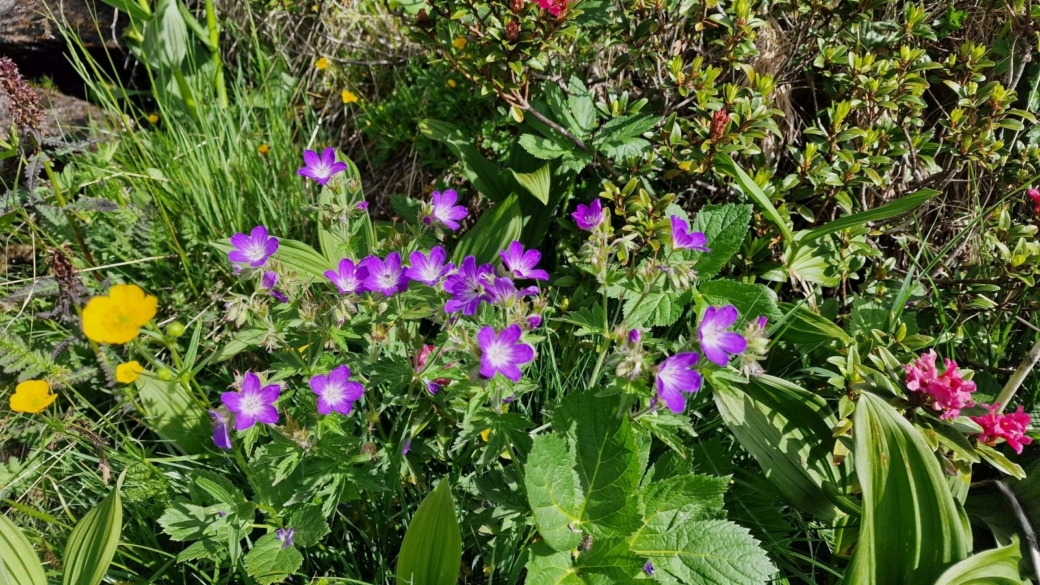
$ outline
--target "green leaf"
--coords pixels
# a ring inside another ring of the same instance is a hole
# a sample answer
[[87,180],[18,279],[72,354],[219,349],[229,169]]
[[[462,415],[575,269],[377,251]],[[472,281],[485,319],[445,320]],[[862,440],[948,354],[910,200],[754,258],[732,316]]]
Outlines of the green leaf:
[[438,485],[423,501],[414,515],[403,540],[396,570],[396,581],[398,585],[453,585],[457,583],[460,569],[462,550],[461,532],[456,516],[448,479],[444,478]]
[[732,304],[737,308],[743,321],[761,316],[767,316],[770,322],[774,322],[781,317],[776,293],[772,289],[760,284],[748,284],[725,279],[699,282],[697,291],[710,305],[719,305]]
[[813,311],[804,305],[788,303],[780,303],[778,308],[786,314],[778,324],[779,330],[779,338],[799,344],[821,344],[836,340],[844,346],[852,344],[853,340],[846,332],[827,318]]
[[[742,192],[750,198],[761,210],[765,216],[779,228],[785,239],[789,242],[793,242],[794,236],[789,225],[773,205],[769,198],[746,172],[726,153],[716,153],[715,158],[715,168],[722,173],[736,180]],[[710,238],[707,243],[711,248],[712,242]]]
[[498,257],[498,252],[506,248],[510,242],[520,239],[523,223],[517,195],[513,194],[500,203],[483,213],[477,222],[459,241],[452,258],[458,265],[466,255],[474,255],[479,263],[494,262]]
[[576,463],[574,455],[564,437],[556,434],[536,436],[529,456],[524,480],[528,498],[539,533],[546,543],[555,550],[569,551],[581,542],[581,532],[575,528],[580,522],[582,492],[579,478],[575,469]]
[[[319,197],[319,210],[318,235],[321,252],[328,263],[336,265],[341,258],[360,258],[366,254],[367,250],[355,250],[351,240],[356,231],[350,224],[344,214],[364,199],[360,174],[354,162],[340,153],[338,159],[347,165],[347,169],[338,175],[332,184],[322,187]],[[355,218],[354,222],[371,222],[368,214],[362,213],[359,217]]]
[[951,494],[944,472],[932,449],[911,424],[883,399],[869,393],[862,393],[858,402],[854,417],[856,470],[861,486],[863,499],[859,541],[842,584],[912,584],[933,582],[950,564],[966,558],[971,549],[971,531],[966,514]]
[[47,579],[42,565],[31,544],[19,528],[5,515],[0,514],[0,585],[47,585]]
[[144,33],[144,48],[147,56],[169,69],[179,69],[187,54],[189,40],[187,27],[177,6],[178,0],[158,0],[153,17],[148,21]]
[[605,335],[604,327],[605,323],[605,317],[602,304],[597,303],[584,307],[577,311],[572,311],[554,319],[556,321],[567,323],[580,327],[574,334],[576,336],[583,336],[594,334]]
[[270,532],[257,540],[253,547],[243,558],[247,573],[262,585],[284,581],[301,566],[303,558],[300,552],[293,546],[283,548],[284,543],[278,539],[276,532]]
[[306,505],[294,511],[289,515],[286,525],[294,529],[294,544],[298,547],[307,547],[318,543],[323,537],[329,533],[330,529],[319,505]]
[[424,135],[433,140],[443,142],[461,162],[465,173],[470,182],[483,194],[496,203],[500,203],[510,195],[510,190],[502,177],[503,171],[498,165],[488,160],[457,127],[449,123],[431,119],[419,121],[419,129]]
[[510,171],[519,183],[532,195],[544,204],[548,204],[550,193],[550,186],[551,178],[549,165],[545,164],[536,171],[529,173],[519,173],[514,170],[510,169]]
[[706,280],[716,275],[739,249],[748,231],[748,226],[752,216],[752,206],[743,204],[705,205],[697,214],[692,223],[691,231],[704,233],[707,239],[707,246],[712,251],[705,253],[693,252],[689,253],[697,258],[696,268],[699,279]]
[[211,444],[210,435],[210,418],[206,410],[199,405],[185,387],[175,380],[162,381],[150,376],[140,376],[135,382],[138,393],[137,403],[142,414],[144,424],[161,438],[170,442],[182,452],[189,455],[196,455],[206,452]]
[[631,549],[638,556],[651,559],[656,570],[666,573],[682,583],[696,584],[761,585],[767,583],[775,572],[765,553],[746,529],[726,520],[704,520],[687,522],[679,520],[663,532],[645,530],[632,544]]
[[206,537],[207,529],[217,518],[217,510],[213,508],[208,508],[187,502],[182,500],[173,502],[164,512],[157,522],[172,540],[181,542],[200,539]]
[[931,189],[923,189],[914,193],[872,209],[839,218],[824,225],[813,229],[799,232],[798,237],[799,243],[806,243],[822,236],[865,224],[874,221],[880,221],[892,218],[912,210],[938,195],[939,191]]
[[101,1],[131,16],[132,19],[144,22],[151,18],[151,12],[144,7],[142,7],[140,3],[135,0],[103,0]]
[[641,573],[645,559],[635,555],[630,551],[626,542],[615,539],[592,540],[590,551],[578,551],[577,557],[570,551],[555,551],[544,543],[538,543],[531,547],[529,561],[527,565],[527,585],[595,585],[634,584],[640,582],[634,578]]
[[1023,479],[1027,477],[1021,466],[1007,458],[1005,455],[998,450],[984,444],[976,444],[975,451],[992,466],[1004,473],[1018,479]]
[[685,522],[721,519],[723,515],[723,498],[730,479],[697,474],[683,474],[652,483],[641,491],[639,495],[645,514],[643,525],[631,538],[637,542],[643,532],[662,534]]
[[943,572],[934,585],[1025,585],[1028,581],[1023,581],[1019,575],[1019,565],[1022,560],[1017,535],[1009,545],[975,554],[959,562]]
[[660,292],[643,295],[633,295],[626,300],[623,306],[623,312],[627,325],[632,328],[647,326],[667,326],[673,324],[681,317],[685,304],[689,302],[691,296],[687,294],[680,295],[670,292]]
[[553,160],[570,153],[573,147],[568,147],[548,138],[536,136],[531,134],[524,134],[519,139],[519,143],[527,152],[533,156],[543,160]]
[[105,576],[115,554],[120,538],[122,522],[122,506],[119,491],[122,478],[107,497],[77,523],[69,537],[65,550],[64,561],[63,585],[98,585]]

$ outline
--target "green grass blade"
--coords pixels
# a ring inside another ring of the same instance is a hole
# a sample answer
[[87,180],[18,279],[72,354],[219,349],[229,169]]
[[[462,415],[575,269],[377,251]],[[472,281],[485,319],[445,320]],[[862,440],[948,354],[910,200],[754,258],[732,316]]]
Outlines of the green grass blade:
[[715,157],[715,168],[724,174],[734,179],[743,192],[759,207],[765,216],[779,228],[785,239],[789,242],[793,242],[794,236],[790,226],[773,205],[769,198],[754,181],[728,154],[718,153]]
[[800,232],[799,241],[805,243],[816,239],[825,235],[861,225],[873,221],[880,221],[892,218],[912,210],[939,194],[939,191],[931,189],[923,189],[914,193],[872,209],[839,218],[820,227]]

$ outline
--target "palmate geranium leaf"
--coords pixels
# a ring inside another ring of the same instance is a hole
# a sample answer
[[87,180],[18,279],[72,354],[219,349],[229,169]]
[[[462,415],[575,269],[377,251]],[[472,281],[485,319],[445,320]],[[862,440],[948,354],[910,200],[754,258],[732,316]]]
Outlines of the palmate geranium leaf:
[[322,512],[321,506],[310,504],[293,511],[289,516],[285,525],[294,528],[294,544],[299,547],[306,547],[314,545],[331,531]]

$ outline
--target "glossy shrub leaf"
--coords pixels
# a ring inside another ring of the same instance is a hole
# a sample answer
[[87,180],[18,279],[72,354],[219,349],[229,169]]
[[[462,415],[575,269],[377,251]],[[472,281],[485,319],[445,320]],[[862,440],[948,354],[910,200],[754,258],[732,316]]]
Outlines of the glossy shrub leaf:
[[724,421],[744,448],[757,460],[770,482],[787,501],[825,521],[834,519],[839,513],[822,488],[825,482],[841,484],[831,462],[831,454],[835,440],[831,434],[837,422],[822,398],[796,385],[771,376],[760,376],[739,387],[726,377],[714,376],[709,379],[714,389],[715,402]]
[[135,382],[138,392],[138,404],[143,415],[144,424],[164,440],[170,442],[185,454],[194,455],[206,452],[211,444],[211,424],[208,412],[196,402],[183,385],[174,380],[162,381],[152,377],[141,376]]
[[506,248],[511,242],[520,238],[523,225],[523,221],[517,196],[513,194],[500,203],[483,213],[477,222],[460,240],[453,254],[453,260],[458,265],[466,255],[474,255],[479,263],[493,262],[499,258],[498,252]]
[[461,532],[457,520],[449,483],[445,477],[438,485],[421,503],[408,527],[401,548],[396,571],[396,585],[453,585],[457,582],[460,569],[462,550]]
[[[790,226],[773,205],[769,198],[754,181],[728,154],[718,152],[715,156],[715,166],[718,171],[734,179],[741,191],[751,199],[760,209],[765,217],[779,228],[786,240],[790,243],[795,239]],[[709,247],[712,240],[709,239]]]
[[869,210],[842,217],[814,229],[799,232],[798,237],[799,243],[806,243],[822,236],[875,221],[883,221],[913,210],[941,192],[931,189],[923,189],[912,194]]
[[706,205],[696,215],[691,226],[691,231],[705,233],[710,253],[690,252],[697,261],[695,266],[699,279],[706,280],[716,275],[739,249],[748,232],[748,228],[752,215],[751,205],[727,204],[723,205]]
[[106,498],[77,523],[68,539],[63,560],[64,566],[62,585],[98,585],[106,575],[117,548],[121,534],[122,520],[122,506],[118,484]]
[[257,539],[252,549],[245,556],[243,560],[247,573],[261,585],[280,582],[284,581],[301,566],[303,559],[301,553],[293,546],[284,547],[284,543],[277,536],[277,532],[271,532]]
[[966,514],[951,494],[944,472],[933,450],[911,424],[883,399],[865,392],[858,401],[854,415],[855,463],[863,497],[859,540],[851,563],[841,583],[849,585],[885,583],[890,585],[929,583],[938,578],[946,567],[967,557],[971,549],[972,537]]
[[970,556],[944,571],[934,585],[1023,585],[1028,582],[1021,579],[1019,573],[1019,565],[1022,559],[1017,536],[1013,537],[1011,543],[1002,547],[981,552]]
[[0,585],[47,585],[47,581],[43,567],[31,544],[19,528],[5,515],[0,515]]

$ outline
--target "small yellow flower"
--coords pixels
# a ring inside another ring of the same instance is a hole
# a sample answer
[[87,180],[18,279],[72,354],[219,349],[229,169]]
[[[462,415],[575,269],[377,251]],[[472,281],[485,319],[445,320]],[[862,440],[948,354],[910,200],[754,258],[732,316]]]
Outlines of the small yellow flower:
[[480,435],[484,441],[484,442],[488,442],[491,429],[487,428],[480,433]]
[[447,86],[451,88],[455,88],[457,84],[455,80],[453,79],[448,79],[447,84]]
[[329,62],[327,58],[321,56],[315,63],[315,67],[320,70],[324,70],[328,68]]
[[341,93],[341,97],[344,104],[348,104],[358,102],[359,100],[358,96],[350,90],[344,89]]
[[467,38],[459,36],[455,38],[452,42],[453,47],[458,50],[464,49],[467,44]]
[[689,171],[692,167],[692,162],[690,161],[683,161],[678,164],[678,168],[681,170],[685,171]]
[[17,385],[15,392],[10,398],[10,409],[16,412],[35,414],[42,411],[56,399],[57,395],[51,393],[48,383],[42,380],[27,380]]
[[143,371],[143,368],[139,362],[135,360],[120,364],[116,368],[116,378],[118,382],[125,384],[131,384],[138,378]]
[[156,315],[158,299],[154,296],[148,295],[138,286],[134,284],[114,285],[107,296],[96,296],[90,299],[82,314],[82,328],[87,338],[97,343],[124,344],[138,337],[139,329]]
[[263,143],[258,147],[258,151],[260,155],[267,155],[270,150],[270,146],[265,143]]
[[157,123],[159,121],[159,117],[156,114],[152,113],[154,114],[149,114],[147,117],[147,121],[153,124]]

